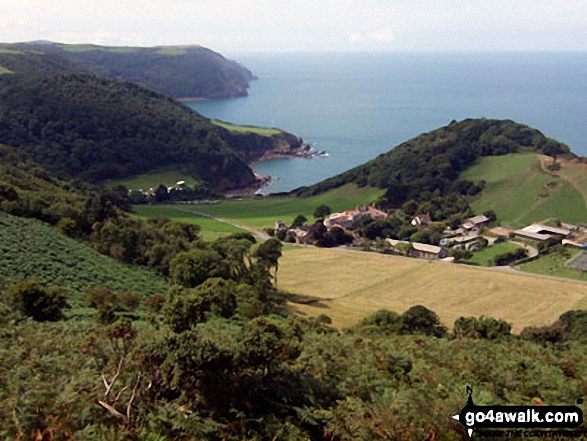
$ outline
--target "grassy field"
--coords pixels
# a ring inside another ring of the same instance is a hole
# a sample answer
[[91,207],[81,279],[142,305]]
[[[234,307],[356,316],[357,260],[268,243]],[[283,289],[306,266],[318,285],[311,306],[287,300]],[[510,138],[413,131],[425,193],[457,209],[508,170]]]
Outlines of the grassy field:
[[25,51],[12,49],[1,47],[0,47],[0,54],[23,54],[24,52]]
[[282,133],[282,131],[278,129],[272,128],[268,128],[255,126],[243,125],[237,125],[225,122],[220,120],[214,119],[212,123],[233,132],[242,133],[253,133],[257,134],[261,136],[270,136]]
[[371,202],[383,194],[383,190],[370,187],[357,188],[354,184],[349,184],[320,195],[306,198],[297,198],[281,197],[257,199],[235,200],[225,200],[216,205],[210,205],[198,206],[195,210],[235,221],[241,224],[258,228],[267,227],[273,227],[277,220],[281,220],[290,225],[297,215],[302,214],[311,222],[313,221],[313,213],[319,205],[326,204],[335,212],[354,208],[359,205]]
[[98,253],[90,245],[76,241],[63,235],[55,228],[36,220],[20,218],[7,215],[0,211],[0,277],[10,284],[15,283],[34,277],[41,283],[62,288],[70,293],[68,301],[74,307],[82,305],[86,293],[89,288],[97,286],[106,286],[117,291],[134,291],[145,296],[156,294],[164,295],[169,288],[166,281],[147,269],[125,265],[111,258]]
[[112,47],[87,44],[71,45],[60,45],[60,47],[66,51],[71,52],[85,52],[98,50],[101,51],[115,53],[131,53],[140,51],[141,48],[137,47],[124,47],[122,46],[118,47],[112,46]]
[[550,324],[566,311],[573,309],[583,309],[587,307],[587,283],[543,278],[520,273],[419,260],[378,254],[330,249],[298,248],[285,251],[279,266],[279,287],[297,294],[325,299],[316,304],[304,305],[291,305],[293,310],[308,316],[329,315],[336,327],[345,327],[353,325],[369,314],[383,308],[402,313],[410,307],[421,304],[436,312],[445,324],[451,327],[459,316],[479,316],[483,315],[504,319],[512,323],[514,332],[519,332],[524,326]]
[[163,47],[156,51],[157,54],[162,55],[177,56],[186,54],[187,50],[185,47]]
[[582,164],[575,161],[570,161],[562,160],[561,163],[562,167],[559,173],[564,178],[582,195],[585,204],[587,204],[587,164]]
[[2,66],[0,66],[0,75],[7,74],[11,74],[14,73],[10,70]]
[[161,184],[167,187],[174,185],[179,181],[184,180],[188,186],[193,187],[197,182],[194,178],[180,171],[178,167],[164,167],[148,173],[142,174],[129,178],[118,180],[113,180],[108,182],[108,187],[113,187],[117,185],[123,185],[130,189],[140,189],[147,190],[150,188],[155,188]]
[[[198,224],[202,228],[200,236],[205,240],[211,241],[225,235],[245,231],[229,224],[201,216],[185,211],[189,210],[188,206],[180,205],[137,205],[133,207],[133,216],[144,219],[156,217],[166,217],[174,220]],[[197,206],[194,210],[198,209],[203,206]]]
[[533,261],[519,265],[519,269],[532,273],[539,274],[583,280],[587,280],[587,273],[574,269],[564,267],[564,264],[571,258],[580,252],[579,250],[568,249],[566,255],[553,251]]
[[[543,171],[540,165],[540,155],[528,153],[529,154],[514,154],[492,157],[485,157],[461,174],[461,178],[476,181],[485,180],[487,184],[480,197],[473,201],[472,208],[477,214],[489,209],[495,210],[501,224],[508,227],[517,228],[549,218],[554,218],[573,223],[587,223],[587,207],[586,200],[580,192],[562,175],[558,177]],[[585,183],[586,177],[582,175],[575,178],[577,182]],[[574,171],[577,175],[581,173]]]
[[517,245],[507,242],[502,242],[486,248],[474,253],[472,258],[467,260],[467,262],[475,263],[482,266],[493,266],[493,258],[497,255],[513,251],[521,247]]

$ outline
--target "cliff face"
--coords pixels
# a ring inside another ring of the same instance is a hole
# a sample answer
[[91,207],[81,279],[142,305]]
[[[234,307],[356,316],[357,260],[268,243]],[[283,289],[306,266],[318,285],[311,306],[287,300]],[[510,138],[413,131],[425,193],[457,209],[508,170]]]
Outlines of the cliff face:
[[[62,59],[60,65],[43,70],[73,70],[72,66],[98,75],[140,83],[176,98],[226,98],[246,96],[249,84],[256,77],[248,69],[236,62],[225,58],[221,54],[200,46],[154,47],[150,48],[132,47],[111,47],[88,45],[69,45],[54,43],[20,43],[0,46],[15,53],[0,54],[10,60],[5,67],[17,65],[26,57],[19,57],[24,51],[30,60],[33,55],[41,60],[43,54]],[[21,73],[20,69],[10,69]],[[30,66],[25,72],[31,72]]]

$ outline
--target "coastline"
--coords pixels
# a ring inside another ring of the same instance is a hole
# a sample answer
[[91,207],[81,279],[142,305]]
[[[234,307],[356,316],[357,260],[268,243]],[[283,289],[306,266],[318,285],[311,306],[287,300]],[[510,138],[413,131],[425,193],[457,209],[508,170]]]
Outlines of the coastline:
[[[301,147],[287,151],[276,151],[278,150],[267,151],[258,159],[247,164],[252,167],[256,164],[273,159],[293,159],[297,158],[306,159],[312,159],[324,156],[328,156],[328,153],[324,151],[314,150],[311,145],[304,143]],[[279,179],[268,175],[263,175],[252,169],[257,181],[253,184],[241,189],[230,190],[224,193],[224,198],[245,198],[257,196],[266,196],[259,192],[271,183]]]
[[268,160],[277,159],[293,159],[297,158],[306,159],[312,159],[328,155],[327,151],[314,150],[312,145],[304,143],[299,147],[288,151],[278,150],[272,150],[264,152],[262,156],[256,160],[253,161],[248,165],[252,166]]

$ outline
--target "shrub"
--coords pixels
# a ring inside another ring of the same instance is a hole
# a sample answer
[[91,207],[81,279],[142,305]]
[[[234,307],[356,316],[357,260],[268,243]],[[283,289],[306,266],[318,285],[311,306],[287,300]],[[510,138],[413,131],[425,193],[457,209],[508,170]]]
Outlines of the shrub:
[[409,334],[418,334],[433,335],[437,337],[442,337],[446,332],[446,327],[442,326],[436,313],[421,305],[412,307],[402,314],[401,318],[402,324],[402,332]]
[[388,310],[382,309],[367,317],[362,320],[357,327],[360,329],[373,330],[387,334],[399,334],[402,329],[402,320],[399,314]]
[[69,306],[67,303],[65,294],[60,290],[53,288],[46,288],[42,286],[35,280],[31,279],[17,284],[8,290],[7,297],[14,310],[20,311],[26,316],[31,317],[36,321],[57,321],[63,318],[63,309]]

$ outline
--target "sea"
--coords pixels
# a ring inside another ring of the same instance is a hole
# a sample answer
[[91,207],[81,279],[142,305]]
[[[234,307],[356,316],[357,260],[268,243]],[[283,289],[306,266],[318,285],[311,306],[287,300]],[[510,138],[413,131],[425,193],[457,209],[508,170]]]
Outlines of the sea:
[[228,56],[249,68],[259,78],[251,83],[248,97],[229,99],[193,102],[187,104],[205,116],[239,124],[277,127],[300,136],[315,149],[327,152],[326,156],[309,159],[273,159],[256,164],[254,168],[259,173],[273,178],[271,184],[261,190],[264,194],[286,191],[315,183],[361,164],[420,134],[466,118],[510,119],[536,128],[548,136],[566,144],[578,155],[587,156],[587,53],[513,52],[509,53],[241,53]]

